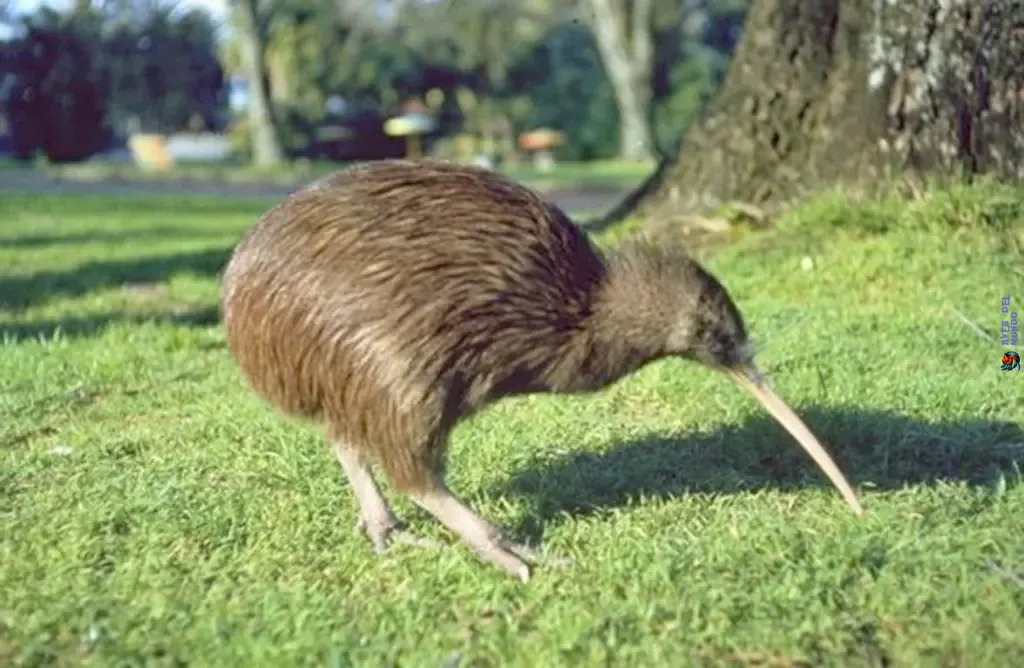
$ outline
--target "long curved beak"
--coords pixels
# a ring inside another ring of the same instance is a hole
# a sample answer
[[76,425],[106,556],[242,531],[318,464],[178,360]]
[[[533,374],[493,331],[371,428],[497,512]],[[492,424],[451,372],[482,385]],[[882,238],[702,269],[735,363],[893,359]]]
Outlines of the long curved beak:
[[821,444],[804,423],[780,397],[765,384],[762,376],[753,365],[742,369],[727,368],[726,373],[742,387],[760,401],[765,408],[797,441],[810,456],[838,490],[847,504],[858,517],[862,516],[863,510],[857,496],[841,471]]

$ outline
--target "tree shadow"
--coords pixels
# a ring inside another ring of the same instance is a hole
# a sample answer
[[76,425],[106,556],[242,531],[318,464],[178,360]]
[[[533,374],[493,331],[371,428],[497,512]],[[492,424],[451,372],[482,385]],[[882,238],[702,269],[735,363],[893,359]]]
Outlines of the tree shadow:
[[0,309],[23,309],[54,296],[77,297],[96,290],[128,283],[147,283],[160,282],[177,273],[187,272],[210,276],[218,275],[227,261],[231,252],[230,248],[219,248],[193,252],[143,258],[139,259],[89,262],[73,269],[62,271],[43,271],[24,276],[0,276]]
[[107,327],[119,324],[140,324],[149,323],[206,327],[215,325],[219,322],[220,312],[217,305],[198,307],[192,307],[156,313],[131,313],[120,311],[113,311],[85,316],[72,316],[47,320],[22,323],[0,323],[0,341],[6,340],[16,342],[37,339],[52,339],[59,333],[61,337],[67,339],[84,338],[101,334]]
[[74,245],[90,243],[110,243],[127,244],[143,241],[150,241],[162,239],[193,240],[200,238],[223,237],[226,232],[217,229],[205,230],[188,229],[183,231],[181,227],[154,227],[136,230],[95,230],[87,232],[66,234],[55,232],[51,234],[26,234],[0,239],[0,246],[22,249]]
[[190,216],[203,215],[213,218],[228,215],[244,215],[259,216],[279,198],[289,193],[294,187],[233,184],[227,189],[240,197],[225,197],[224,187],[214,182],[197,180],[192,182],[164,183],[160,181],[137,183],[107,180],[96,183],[68,181],[60,182],[61,193],[10,190],[11,198],[0,201],[0,211],[13,213],[16,220],[23,207],[16,198],[32,197],[33,201],[31,211],[32,215],[50,215],[57,221],[68,215],[67,194],[76,195],[74,210],[76,216],[105,217],[115,210],[118,218],[146,220],[148,216],[168,214],[169,210],[188,211]]
[[[667,498],[689,493],[732,494],[759,489],[792,490],[832,486],[796,442],[769,416],[755,416],[739,425],[681,438],[652,435],[598,452],[578,452],[534,466],[490,490],[493,494],[527,497],[533,506],[519,526],[508,528],[531,541],[540,541],[544,528],[565,515],[578,517],[625,505],[637,497]],[[1024,430],[1018,422],[987,420],[936,423],[914,420],[889,411],[803,407],[799,412],[853,484],[869,484],[875,489],[897,489],[907,484],[926,484],[942,480],[984,485],[1002,474],[1018,476],[1024,457]]]

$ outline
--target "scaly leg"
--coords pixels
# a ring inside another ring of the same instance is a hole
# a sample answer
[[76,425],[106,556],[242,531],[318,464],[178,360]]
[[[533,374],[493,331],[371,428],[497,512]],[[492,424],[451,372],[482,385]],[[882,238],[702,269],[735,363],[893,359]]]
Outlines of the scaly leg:
[[[524,583],[529,580],[531,573],[529,566],[523,558],[535,559],[538,555],[530,549],[507,540],[502,537],[499,530],[484,520],[449,490],[440,479],[434,479],[433,484],[427,489],[413,495],[414,501],[429,512],[443,524],[458,535],[482,558],[501,568]],[[560,558],[561,566],[568,561]]]
[[398,519],[385,499],[366,460],[353,448],[342,442],[335,442],[334,447],[335,453],[345,473],[358,504],[360,516],[355,528],[366,533],[376,553],[381,555],[393,540],[424,548],[440,548],[444,546],[435,541],[418,537],[409,533],[402,522]]

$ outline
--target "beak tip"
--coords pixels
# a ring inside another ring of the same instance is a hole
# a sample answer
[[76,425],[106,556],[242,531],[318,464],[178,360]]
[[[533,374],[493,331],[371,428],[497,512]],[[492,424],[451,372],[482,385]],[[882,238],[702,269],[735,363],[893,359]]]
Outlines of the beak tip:
[[815,437],[785,403],[766,385],[764,377],[753,364],[741,369],[728,369],[727,371],[739,384],[752,393],[773,416],[797,441],[812,458],[840,492],[844,500],[858,520],[864,516],[864,511],[857,496],[841,471]]
[[855,517],[859,519],[863,518],[865,513],[860,499],[851,488],[848,494],[842,494],[843,499]]

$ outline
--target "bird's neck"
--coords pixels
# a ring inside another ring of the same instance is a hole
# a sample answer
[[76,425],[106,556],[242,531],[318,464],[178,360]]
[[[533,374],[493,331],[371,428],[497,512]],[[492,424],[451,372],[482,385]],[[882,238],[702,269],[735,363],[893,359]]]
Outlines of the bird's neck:
[[653,285],[645,285],[644,278],[631,270],[630,264],[613,254],[608,260],[608,271],[597,292],[590,313],[571,342],[560,366],[553,375],[552,390],[567,392],[594,391],[607,386],[650,362],[665,356],[665,345],[668,328],[668,315],[663,300],[659,300]]

